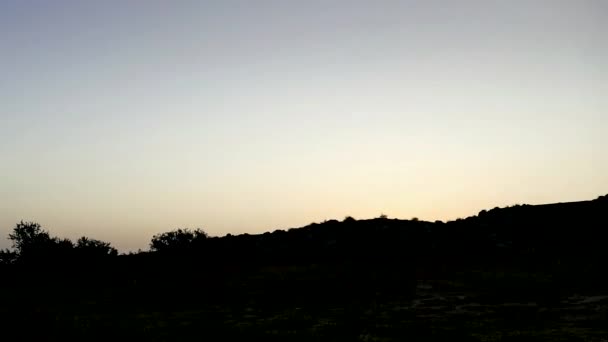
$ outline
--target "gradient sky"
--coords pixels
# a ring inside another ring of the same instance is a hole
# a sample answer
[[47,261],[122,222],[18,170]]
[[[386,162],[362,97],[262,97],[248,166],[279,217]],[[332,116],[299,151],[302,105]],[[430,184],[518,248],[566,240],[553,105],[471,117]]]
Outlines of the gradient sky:
[[[273,231],[351,215],[356,218],[389,217],[447,220],[476,214],[480,209],[523,203],[540,203],[592,199],[608,192],[608,1],[558,0],[484,1],[262,1],[81,1],[4,0],[0,2],[0,234],[5,237],[19,220],[38,221],[54,235],[73,238],[83,235],[111,242],[121,250],[146,249],[151,235],[181,227],[201,227],[211,235]],[[0,248],[10,244],[2,237]]]

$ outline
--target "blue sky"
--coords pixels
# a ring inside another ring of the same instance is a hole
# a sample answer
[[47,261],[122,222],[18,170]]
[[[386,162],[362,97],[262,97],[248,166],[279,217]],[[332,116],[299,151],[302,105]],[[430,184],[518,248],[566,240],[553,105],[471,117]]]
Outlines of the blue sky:
[[590,199],[608,193],[608,39],[608,4],[603,1],[372,1],[7,1],[0,2],[0,234],[6,235],[18,220],[36,220],[56,235],[72,237],[83,235],[107,240],[123,250],[146,248],[152,234],[180,227],[201,227],[213,235],[282,229],[349,215],[359,218],[375,217],[383,213],[392,217],[446,220],[471,215],[484,208],[505,205]]

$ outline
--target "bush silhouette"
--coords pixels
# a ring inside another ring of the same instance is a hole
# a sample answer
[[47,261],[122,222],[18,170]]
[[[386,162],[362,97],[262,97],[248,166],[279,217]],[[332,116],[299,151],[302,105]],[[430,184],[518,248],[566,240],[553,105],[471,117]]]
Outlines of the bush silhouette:
[[84,237],[79,238],[75,246],[78,252],[86,257],[96,258],[100,257],[111,256],[115,256],[119,254],[116,249],[112,247],[109,243],[94,239],[92,239],[82,236]]
[[13,251],[6,249],[2,249],[4,250],[0,250],[0,264],[5,264],[3,265],[11,264],[15,263],[17,259],[18,255],[15,251]]

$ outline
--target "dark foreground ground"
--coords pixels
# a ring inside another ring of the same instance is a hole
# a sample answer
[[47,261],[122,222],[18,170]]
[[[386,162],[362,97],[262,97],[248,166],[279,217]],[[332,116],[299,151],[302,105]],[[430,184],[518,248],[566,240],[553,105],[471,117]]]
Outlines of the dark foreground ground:
[[[382,293],[384,288],[371,287],[335,288],[325,293],[302,274],[303,286],[297,285],[297,293],[293,282],[285,280],[286,289],[281,290],[280,275],[261,272],[244,281],[230,284],[228,291],[198,295],[188,288],[140,289],[135,285],[130,288],[85,290],[67,293],[60,290],[37,289],[38,293],[23,300],[24,288],[5,294],[2,309],[2,333],[16,337],[7,340],[57,340],[75,339],[83,341],[121,339],[149,341],[199,341],[244,340],[277,341],[563,341],[608,341],[608,292],[599,289],[571,292],[542,287],[543,280],[529,274],[519,274],[517,281],[500,274],[481,274],[477,276],[491,278],[484,286],[471,287],[465,280],[429,280],[419,279],[409,288]],[[535,282],[542,285],[522,290],[522,283]],[[312,286],[312,291],[307,293],[306,283]],[[499,285],[504,277],[506,286]]]

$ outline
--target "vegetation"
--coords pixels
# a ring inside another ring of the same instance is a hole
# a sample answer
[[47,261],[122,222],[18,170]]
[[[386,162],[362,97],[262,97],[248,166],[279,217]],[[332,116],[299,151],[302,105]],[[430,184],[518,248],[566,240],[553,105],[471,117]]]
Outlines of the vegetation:
[[608,283],[604,274],[608,266],[608,250],[603,239],[608,209],[608,195],[592,201],[534,206],[520,205],[481,211],[478,215],[450,222],[390,219],[385,215],[364,221],[348,216],[343,221],[331,220],[301,228],[248,235],[210,237],[201,229],[179,229],[152,236],[150,250],[120,255],[109,243],[81,236],[76,242],[52,236],[36,222],[19,222],[8,235],[13,248],[0,251],[0,292],[7,294],[0,306],[0,324],[5,332],[29,340],[62,340],[71,338],[83,340],[105,340],[118,337],[163,341],[211,339],[320,340],[334,341],[449,340],[566,340],[599,341],[608,337],[605,321],[608,310]]

